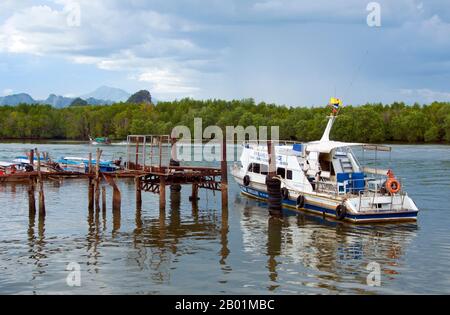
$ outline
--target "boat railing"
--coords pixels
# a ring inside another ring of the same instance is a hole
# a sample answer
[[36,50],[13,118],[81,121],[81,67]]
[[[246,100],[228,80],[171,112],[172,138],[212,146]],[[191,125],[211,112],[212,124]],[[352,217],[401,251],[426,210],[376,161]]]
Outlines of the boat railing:
[[[406,209],[404,205],[407,194],[402,188],[402,182],[401,178],[397,178],[400,184],[401,190],[397,193],[393,194],[388,192],[383,188],[383,184],[373,179],[367,179],[368,182],[372,181],[375,182],[375,188],[371,187],[368,185],[366,190],[358,192],[359,202],[359,212],[369,211],[374,212],[372,211],[384,212],[382,211],[404,210]],[[376,206],[378,197],[386,197],[390,198],[389,209],[378,209]],[[362,201],[362,197],[370,197],[372,201],[365,205]],[[401,198],[395,198],[399,196]]]
[[[371,197],[373,200],[369,203],[370,207],[364,207],[373,210],[373,206],[376,202],[377,197],[387,197],[391,198],[391,209],[395,207],[399,207],[403,208],[404,201],[406,194],[402,189],[396,194],[391,194],[383,189],[384,180],[381,178],[370,177],[372,178],[356,179],[351,179],[336,183],[323,179],[313,182],[315,186],[315,191],[319,193],[324,193],[332,195],[336,197],[338,196],[350,198],[356,196],[360,198],[367,197]],[[401,178],[397,178],[402,188],[402,184]],[[399,198],[395,198],[395,196],[401,196],[401,201],[399,202]]]

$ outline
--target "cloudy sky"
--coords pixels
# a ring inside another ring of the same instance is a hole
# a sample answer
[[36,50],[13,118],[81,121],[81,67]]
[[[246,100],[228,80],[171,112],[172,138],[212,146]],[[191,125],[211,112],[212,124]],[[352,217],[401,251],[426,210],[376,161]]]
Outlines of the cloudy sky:
[[450,100],[450,6],[447,0],[378,0],[381,10],[381,27],[370,27],[367,22],[369,1],[361,0],[153,0],[31,0],[0,0],[0,95],[25,92],[36,98],[46,98],[49,93],[72,96],[85,94],[102,85],[117,87],[133,92],[139,89],[149,89],[157,99],[166,100],[185,97],[237,99],[251,97],[257,100],[295,106],[323,105],[333,95],[343,98],[346,103],[387,102],[398,100],[425,103],[437,100]]

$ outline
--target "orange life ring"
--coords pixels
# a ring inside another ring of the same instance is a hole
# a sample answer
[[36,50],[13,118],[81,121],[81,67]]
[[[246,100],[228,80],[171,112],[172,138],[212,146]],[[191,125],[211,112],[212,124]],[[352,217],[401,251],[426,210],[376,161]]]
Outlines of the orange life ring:
[[399,192],[401,189],[401,185],[399,181],[397,179],[393,178],[389,178],[386,183],[386,188],[391,194],[395,194]]

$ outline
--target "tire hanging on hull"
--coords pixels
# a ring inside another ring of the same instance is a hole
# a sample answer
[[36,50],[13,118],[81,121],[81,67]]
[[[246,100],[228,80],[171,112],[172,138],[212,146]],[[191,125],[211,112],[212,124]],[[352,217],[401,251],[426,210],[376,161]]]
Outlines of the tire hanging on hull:
[[305,206],[305,197],[303,195],[299,195],[297,199],[296,205],[297,207],[297,209],[303,209]]
[[250,178],[247,174],[243,179],[243,184],[246,188],[247,187],[250,185]]
[[336,219],[342,221],[345,217],[347,212],[347,208],[345,204],[346,203],[343,203],[337,206],[335,211]]

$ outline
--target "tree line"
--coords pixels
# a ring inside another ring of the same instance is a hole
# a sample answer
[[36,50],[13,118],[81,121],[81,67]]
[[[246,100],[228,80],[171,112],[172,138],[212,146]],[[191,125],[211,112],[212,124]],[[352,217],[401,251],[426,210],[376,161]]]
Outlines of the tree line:
[[[326,116],[331,112],[329,107],[291,107],[262,103],[256,104],[253,99],[227,101],[223,100],[195,100],[187,98],[170,102],[158,102],[158,104],[143,104],[119,103],[108,106],[74,106],[58,109],[48,105],[36,105],[0,106],[0,139],[62,139],[87,140],[89,136],[107,136],[113,139],[125,139],[128,134],[170,134],[172,128],[178,125],[189,126],[193,132],[194,118],[203,118],[203,126],[216,125],[221,127],[232,126],[280,126],[280,139],[304,141],[319,140],[327,123]],[[450,103],[437,102],[427,105],[418,105],[408,106],[400,102],[387,105],[379,104],[369,104],[358,106],[347,106],[342,109],[330,135],[334,140],[375,143],[405,142],[412,143],[450,143]]]

